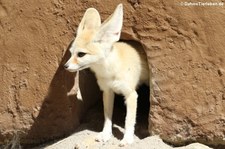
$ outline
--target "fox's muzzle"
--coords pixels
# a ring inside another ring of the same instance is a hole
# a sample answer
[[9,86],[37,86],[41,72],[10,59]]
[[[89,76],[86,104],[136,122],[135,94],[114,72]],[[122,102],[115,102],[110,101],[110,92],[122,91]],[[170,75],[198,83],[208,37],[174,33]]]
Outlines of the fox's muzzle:
[[67,70],[69,68],[69,64],[67,62],[64,66],[65,69]]

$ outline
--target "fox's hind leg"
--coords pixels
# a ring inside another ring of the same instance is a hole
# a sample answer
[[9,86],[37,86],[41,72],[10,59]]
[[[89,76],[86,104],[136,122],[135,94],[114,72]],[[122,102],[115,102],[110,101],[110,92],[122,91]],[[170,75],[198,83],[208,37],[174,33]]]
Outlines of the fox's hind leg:
[[112,90],[109,89],[105,91],[104,90],[103,95],[104,112],[104,115],[105,119],[103,131],[99,133],[95,140],[97,141],[101,141],[105,142],[109,140],[112,135],[112,118],[114,102],[114,94]]
[[126,115],[125,126],[125,131],[124,136],[119,145],[122,146],[126,145],[127,144],[131,144],[133,142],[134,138],[133,139],[134,135],[134,128],[136,120],[137,103],[137,99],[138,95],[136,91],[135,90],[133,91],[129,94],[125,96],[126,100],[127,111]]

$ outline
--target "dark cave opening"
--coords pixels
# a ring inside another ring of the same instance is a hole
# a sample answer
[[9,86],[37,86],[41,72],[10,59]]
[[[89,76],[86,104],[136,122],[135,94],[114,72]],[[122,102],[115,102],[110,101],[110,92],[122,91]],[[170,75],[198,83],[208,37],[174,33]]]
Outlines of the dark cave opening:
[[[142,139],[148,136],[149,136],[149,132],[148,127],[149,123],[148,122],[149,118],[150,102],[149,97],[150,93],[149,86],[143,85],[142,85],[137,89],[138,97],[138,102],[136,118],[135,133],[140,139]],[[122,127],[124,127],[125,123],[126,109],[126,104],[123,102],[125,102],[124,97],[120,95],[116,95],[115,98],[114,105],[113,122]]]

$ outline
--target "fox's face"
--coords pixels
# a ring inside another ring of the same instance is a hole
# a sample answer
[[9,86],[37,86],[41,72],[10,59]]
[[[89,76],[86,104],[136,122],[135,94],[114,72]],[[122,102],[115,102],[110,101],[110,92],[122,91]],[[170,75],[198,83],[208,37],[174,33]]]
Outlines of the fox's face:
[[[92,38],[94,32],[90,32],[92,33],[86,32],[87,35],[83,34],[84,35],[76,38],[72,44],[70,48],[71,57],[70,58],[64,66],[68,71],[73,72],[84,69],[89,67],[93,64],[100,60],[104,57],[104,50],[101,50],[99,47],[99,43],[93,41]],[[83,36],[87,36],[88,36],[89,39],[84,39]]]
[[96,9],[92,8],[87,9],[80,23],[77,31],[77,35],[74,41],[71,46],[70,50],[71,56],[70,58],[64,66],[68,71],[73,72],[84,69],[96,64],[98,62],[105,58],[109,52],[112,47],[113,43],[119,40],[121,32],[122,26],[123,14],[122,5],[118,5],[116,9],[112,15],[101,25],[100,15]]

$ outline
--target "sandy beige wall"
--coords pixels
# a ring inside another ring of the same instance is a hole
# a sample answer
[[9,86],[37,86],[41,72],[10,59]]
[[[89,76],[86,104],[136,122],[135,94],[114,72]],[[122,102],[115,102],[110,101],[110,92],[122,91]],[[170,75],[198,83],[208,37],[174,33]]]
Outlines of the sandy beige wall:
[[[225,52],[225,29],[225,11],[224,7],[214,6],[181,6],[179,2],[170,0],[166,1],[130,0],[124,2],[124,25],[122,39],[136,40],[143,44],[147,54],[152,73],[152,93],[149,123],[149,131],[153,134],[160,134],[162,138],[170,142],[178,144],[191,140],[200,140],[206,143],[224,143],[225,133]],[[84,73],[82,86],[86,95],[84,105],[73,96],[66,96],[73,85],[73,75],[63,70],[62,65],[69,55],[66,51],[70,42],[74,37],[75,30],[86,8],[93,7],[97,8],[104,20],[111,13],[120,1],[78,0],[31,1],[21,0],[0,0],[0,77],[1,81],[0,92],[0,142],[11,138],[16,132],[22,136],[26,143],[37,142],[68,134],[78,126],[83,107],[87,107],[99,98],[99,92],[95,95],[95,85],[86,79],[91,78],[88,73]]]

